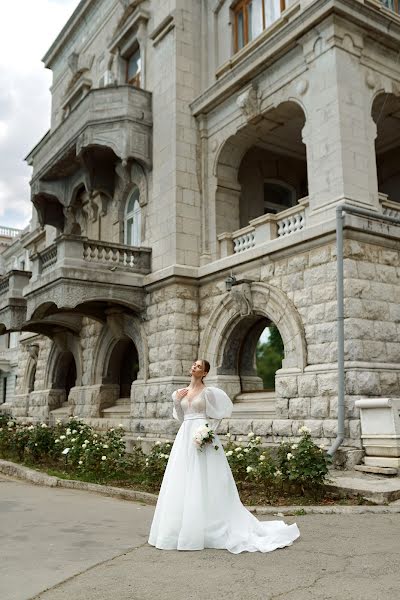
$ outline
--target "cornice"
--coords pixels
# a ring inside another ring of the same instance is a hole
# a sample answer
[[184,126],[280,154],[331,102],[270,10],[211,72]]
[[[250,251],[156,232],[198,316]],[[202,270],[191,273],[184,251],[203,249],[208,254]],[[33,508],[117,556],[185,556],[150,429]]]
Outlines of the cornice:
[[42,61],[45,65],[46,68],[50,68],[57,55],[73,32],[74,32],[87,12],[98,0],[81,0],[81,1],[76,8],[47,52],[42,59]]

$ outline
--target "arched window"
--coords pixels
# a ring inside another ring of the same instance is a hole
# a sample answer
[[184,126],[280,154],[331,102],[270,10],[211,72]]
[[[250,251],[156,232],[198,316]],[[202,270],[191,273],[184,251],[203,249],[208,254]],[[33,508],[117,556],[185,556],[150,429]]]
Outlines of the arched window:
[[125,244],[132,246],[140,246],[141,242],[141,208],[139,202],[139,190],[136,186],[127,202],[125,212],[125,225],[124,230]]

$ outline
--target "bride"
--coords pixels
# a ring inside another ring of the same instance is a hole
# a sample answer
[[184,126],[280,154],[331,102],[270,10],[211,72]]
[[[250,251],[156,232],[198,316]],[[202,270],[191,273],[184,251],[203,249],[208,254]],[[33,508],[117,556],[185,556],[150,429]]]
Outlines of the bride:
[[194,443],[194,436],[199,427],[208,423],[214,433],[222,418],[229,417],[233,407],[231,400],[221,389],[204,386],[203,380],[209,371],[210,365],[206,360],[196,360],[192,366],[190,385],[173,393],[173,416],[182,423],[172,448],[162,483],[149,536],[149,544],[163,550],[200,550],[205,548],[226,549],[233,553],[261,551],[267,552],[290,545],[300,534],[296,524],[288,526],[282,521],[260,521],[247,510],[241,503],[233,477],[221,443],[216,434],[212,443],[201,449]]

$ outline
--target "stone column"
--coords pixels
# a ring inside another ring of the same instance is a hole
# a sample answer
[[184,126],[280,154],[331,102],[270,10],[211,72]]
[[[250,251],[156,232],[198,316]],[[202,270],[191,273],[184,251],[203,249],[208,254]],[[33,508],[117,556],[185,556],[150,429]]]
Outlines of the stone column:
[[307,119],[303,132],[303,139],[307,147],[309,193],[310,207],[310,223],[333,217],[337,203],[345,201],[366,209],[379,211],[377,178],[374,141],[376,134],[376,128],[371,115],[372,96],[371,83],[360,61],[363,45],[362,35],[355,29],[344,29],[343,24],[330,18],[323,23],[318,31],[314,30],[302,38],[304,54],[309,67],[309,78],[306,84],[309,88],[300,90],[304,95]]

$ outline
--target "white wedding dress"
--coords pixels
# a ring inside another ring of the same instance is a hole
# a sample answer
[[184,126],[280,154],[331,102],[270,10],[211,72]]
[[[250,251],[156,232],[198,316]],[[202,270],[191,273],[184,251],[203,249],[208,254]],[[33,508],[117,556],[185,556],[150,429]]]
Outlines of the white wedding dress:
[[163,550],[200,550],[205,548],[226,549],[235,554],[245,551],[252,552],[267,552],[290,545],[300,534],[296,524],[288,526],[282,521],[260,521],[247,510],[240,501],[235,482],[221,443],[216,434],[215,440],[218,450],[214,449],[214,444],[209,444],[200,451],[195,445],[193,439],[195,431],[206,422],[215,431],[221,419],[230,416],[233,404],[223,390],[207,386],[199,395],[189,401],[185,396],[181,401],[176,398],[176,391],[172,396],[174,403],[173,416],[182,423],[172,447],[161,487],[149,536],[149,544]]

